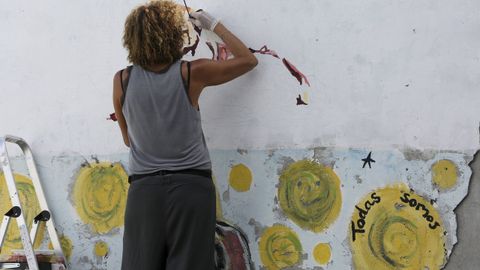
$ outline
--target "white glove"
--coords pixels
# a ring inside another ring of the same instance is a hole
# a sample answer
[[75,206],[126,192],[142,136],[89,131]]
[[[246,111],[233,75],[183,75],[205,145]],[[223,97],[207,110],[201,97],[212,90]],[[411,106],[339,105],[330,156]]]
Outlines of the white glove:
[[220,21],[221,20],[217,19],[210,14],[202,10],[200,10],[190,13],[191,17],[189,19],[192,23],[198,27],[212,31],[213,31],[215,27]]

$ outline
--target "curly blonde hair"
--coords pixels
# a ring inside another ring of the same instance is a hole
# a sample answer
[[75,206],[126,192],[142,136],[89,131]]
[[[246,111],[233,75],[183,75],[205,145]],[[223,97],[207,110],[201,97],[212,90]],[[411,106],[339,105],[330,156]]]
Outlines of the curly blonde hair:
[[131,11],[126,20],[123,38],[123,45],[128,51],[128,60],[132,63],[146,68],[155,64],[167,64],[172,63],[181,58],[183,55],[182,49],[184,41],[184,33],[183,29],[186,23],[181,9],[174,3],[170,1],[151,1],[151,2],[141,5]]

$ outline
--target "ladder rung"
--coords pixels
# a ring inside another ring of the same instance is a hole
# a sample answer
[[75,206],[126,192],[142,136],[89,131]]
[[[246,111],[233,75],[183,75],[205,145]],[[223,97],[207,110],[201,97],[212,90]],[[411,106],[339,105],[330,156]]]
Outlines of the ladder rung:
[[[48,256],[53,255],[55,254],[54,250],[48,249],[37,249],[39,250],[34,250],[35,255],[43,255]],[[25,251],[21,249],[12,249],[11,251],[13,255],[25,255]]]
[[5,269],[16,269],[20,268],[21,264],[19,263],[0,263],[0,268],[1,266],[0,270]]

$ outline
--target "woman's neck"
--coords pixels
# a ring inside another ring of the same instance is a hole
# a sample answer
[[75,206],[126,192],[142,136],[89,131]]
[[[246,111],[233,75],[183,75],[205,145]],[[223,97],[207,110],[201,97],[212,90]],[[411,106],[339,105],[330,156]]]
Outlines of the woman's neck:
[[171,64],[169,63],[162,63],[160,64],[154,64],[147,67],[147,70],[154,72],[161,72],[167,69]]

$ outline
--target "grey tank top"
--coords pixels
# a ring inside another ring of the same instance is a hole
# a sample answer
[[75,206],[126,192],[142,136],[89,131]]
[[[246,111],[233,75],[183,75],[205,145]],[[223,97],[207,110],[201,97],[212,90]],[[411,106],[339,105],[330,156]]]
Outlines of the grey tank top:
[[205,169],[211,169],[211,161],[202,130],[200,112],[191,105],[181,73],[181,61],[179,60],[161,72],[150,72],[135,64],[131,70],[122,110],[127,123],[130,146],[129,161],[129,168],[130,174],[141,174],[150,173],[160,170]]

